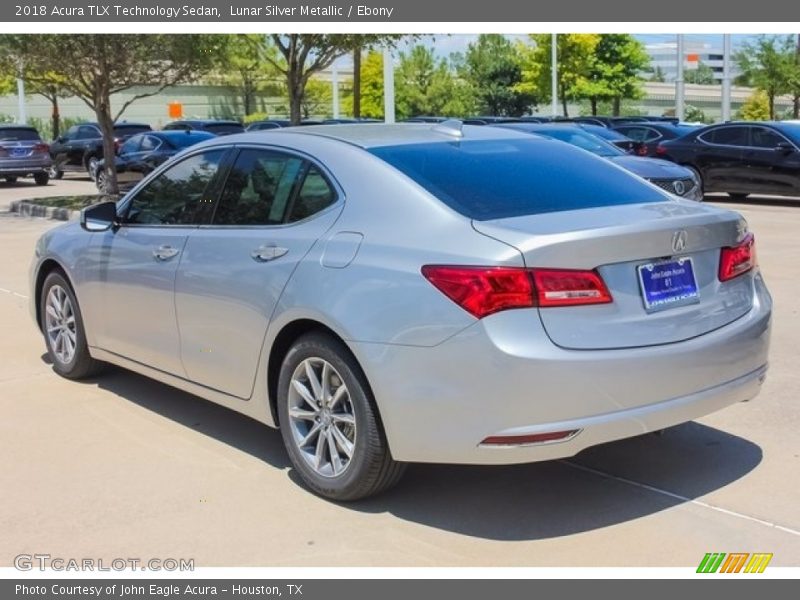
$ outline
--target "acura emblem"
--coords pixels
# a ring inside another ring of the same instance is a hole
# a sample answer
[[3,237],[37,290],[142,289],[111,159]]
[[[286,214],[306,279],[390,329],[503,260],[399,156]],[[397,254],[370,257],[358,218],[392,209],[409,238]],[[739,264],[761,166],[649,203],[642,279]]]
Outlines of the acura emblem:
[[679,180],[677,180],[673,182],[672,186],[674,190],[677,195],[682,196],[685,192],[686,190],[684,182]]
[[687,232],[684,230],[679,230],[674,233],[672,239],[672,249],[674,253],[679,253],[685,250],[687,242]]

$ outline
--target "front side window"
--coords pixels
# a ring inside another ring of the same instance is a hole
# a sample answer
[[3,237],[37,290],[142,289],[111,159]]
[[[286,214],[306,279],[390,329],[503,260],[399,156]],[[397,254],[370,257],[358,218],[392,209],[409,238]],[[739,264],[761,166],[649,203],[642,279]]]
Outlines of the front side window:
[[139,191],[130,203],[125,223],[143,225],[186,225],[199,224],[204,221],[204,217],[213,205],[213,200],[206,195],[212,181],[218,170],[225,151],[220,149],[198,154],[187,158],[163,172]]
[[100,131],[96,128],[91,126],[81,126],[78,130],[77,139],[93,139],[101,137]]
[[302,158],[266,150],[244,149],[239,154],[227,178],[213,221],[215,225],[273,225],[282,223],[290,200],[305,162]]
[[785,143],[788,141],[778,134],[766,128],[760,127],[754,127],[752,130],[752,135],[751,146],[768,149],[776,149],[780,143]]

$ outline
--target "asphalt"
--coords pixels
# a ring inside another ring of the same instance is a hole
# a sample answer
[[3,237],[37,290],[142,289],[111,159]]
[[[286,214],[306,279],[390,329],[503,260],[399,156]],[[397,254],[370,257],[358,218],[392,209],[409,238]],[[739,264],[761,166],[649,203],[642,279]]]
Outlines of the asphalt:
[[[45,360],[43,340],[28,315],[27,270],[37,236],[58,223],[0,213],[0,452],[5,458],[0,477],[0,566],[11,566],[16,554],[43,553],[64,557],[192,558],[200,566],[696,566],[707,552],[773,552],[772,566],[797,566],[800,561],[800,443],[798,346],[800,281],[800,202],[756,199],[745,205],[723,204],[743,212],[756,234],[760,264],[776,302],[770,373],[759,398],[664,432],[597,447],[569,460],[510,467],[411,465],[399,487],[389,493],[360,503],[344,505],[323,501],[304,490],[290,467],[277,432],[213,404],[120,369],[81,384],[58,378]],[[69,178],[44,187],[0,185],[0,212],[11,200],[41,195],[92,193],[91,182]]]

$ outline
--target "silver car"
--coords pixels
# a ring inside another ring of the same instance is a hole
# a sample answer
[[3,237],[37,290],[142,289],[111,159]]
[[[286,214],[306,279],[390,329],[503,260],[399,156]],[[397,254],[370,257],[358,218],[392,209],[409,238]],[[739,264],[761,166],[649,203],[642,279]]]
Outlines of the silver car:
[[393,486],[409,462],[508,464],[569,457],[587,447],[683,423],[758,394],[767,366],[772,301],[757,267],[753,236],[738,213],[680,199],[613,164],[559,141],[508,130],[446,124],[346,125],[279,129],[220,138],[191,147],[159,168],[119,201],[86,208],[80,220],[51,230],[39,240],[31,270],[32,309],[56,371],[69,379],[90,376],[105,362],[121,366],[236,410],[280,430],[293,466],[311,490],[328,498],[353,501]]

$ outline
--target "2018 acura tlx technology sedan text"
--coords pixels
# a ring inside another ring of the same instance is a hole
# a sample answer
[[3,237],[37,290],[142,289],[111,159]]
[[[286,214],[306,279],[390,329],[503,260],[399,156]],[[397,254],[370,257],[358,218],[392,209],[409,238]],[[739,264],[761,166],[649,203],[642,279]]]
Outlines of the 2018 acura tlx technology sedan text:
[[103,363],[114,363],[221,404],[281,430],[292,464],[310,489],[323,496],[343,500],[365,497],[394,485],[408,462],[511,464],[566,457],[593,445],[675,425],[757,395],[766,372],[772,301],[757,266],[753,235],[739,214],[675,197],[605,160],[561,142],[506,129],[445,124],[368,124],[280,129],[219,138],[193,146],[158,168],[119,201],[85,208],[80,221],[49,230],[38,242],[31,271],[32,309],[56,371],[67,378],[88,377]]

